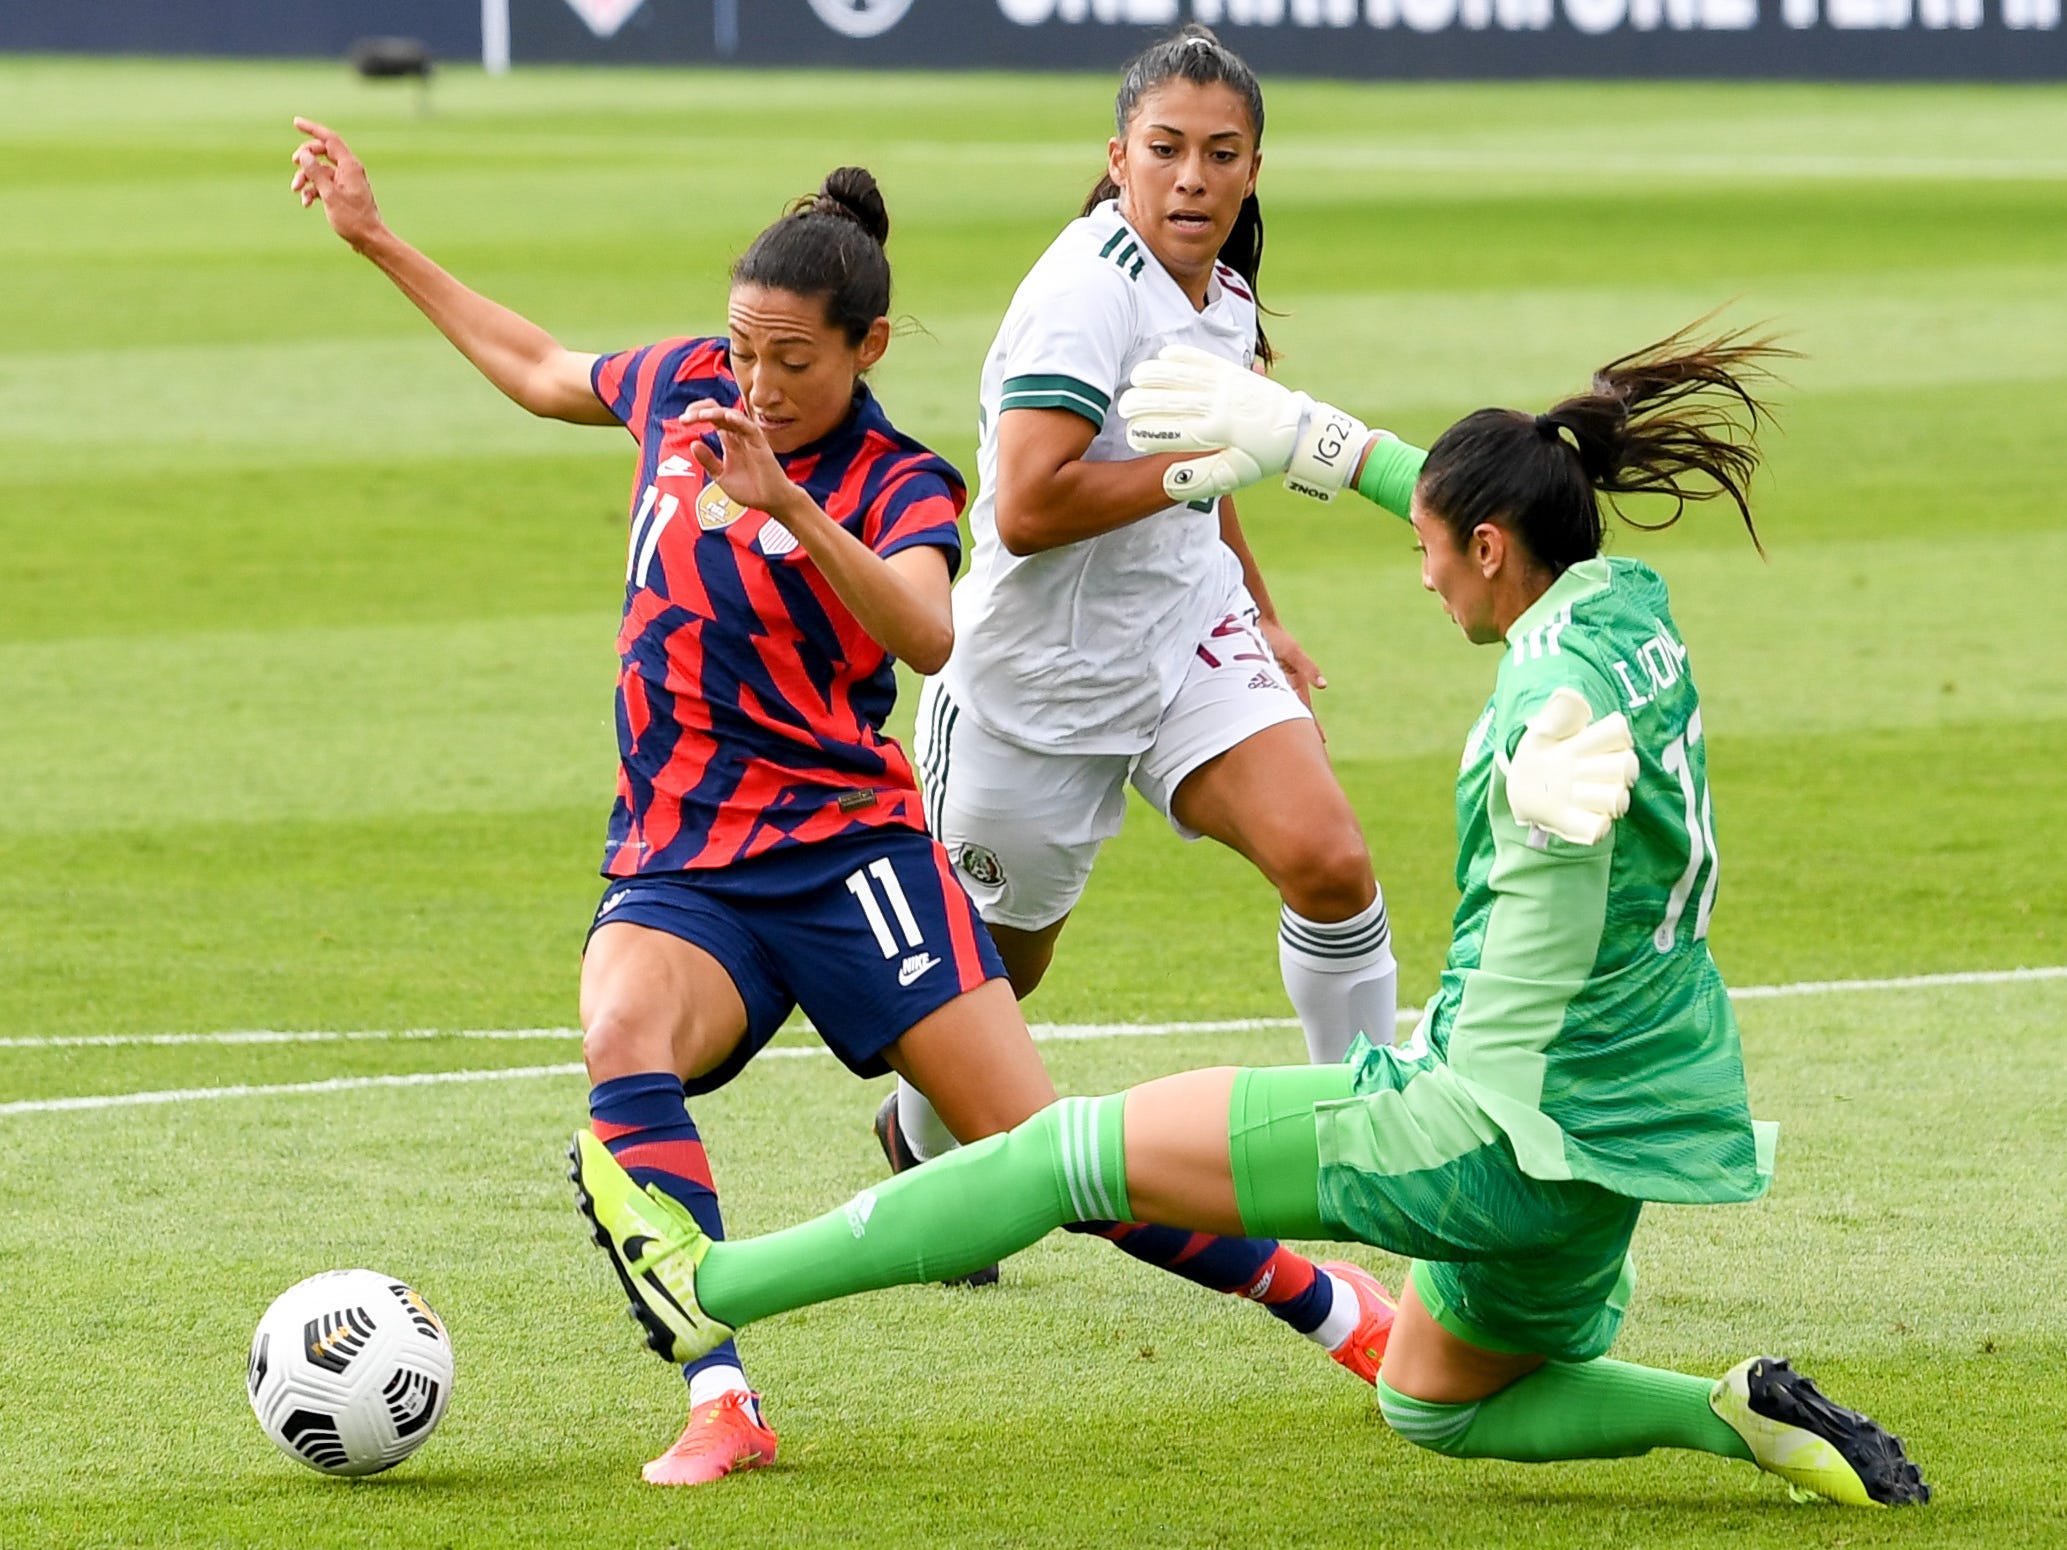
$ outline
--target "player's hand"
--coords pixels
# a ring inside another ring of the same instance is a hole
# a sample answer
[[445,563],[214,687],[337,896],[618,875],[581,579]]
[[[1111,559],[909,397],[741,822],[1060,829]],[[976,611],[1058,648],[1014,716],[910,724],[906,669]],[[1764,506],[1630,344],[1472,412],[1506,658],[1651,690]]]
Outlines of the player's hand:
[[1529,721],[1508,768],[1506,786],[1509,809],[1518,822],[1548,831],[1578,845],[1596,845],[1611,832],[1614,820],[1626,814],[1639,769],[1627,721],[1620,711],[1595,720],[1585,697],[1569,687],[1559,687]]
[[683,424],[708,426],[716,432],[719,448],[715,452],[702,438],[690,445],[690,456],[734,503],[779,516],[798,489],[776,459],[764,430],[743,410],[707,399],[689,406],[679,418]]
[[308,137],[291,155],[296,168],[289,190],[298,195],[303,208],[320,201],[332,232],[357,249],[383,229],[364,166],[336,132],[310,119],[295,117],[294,127]]
[[1313,707],[1312,692],[1327,687],[1327,680],[1317,665],[1294,637],[1276,619],[1258,619],[1258,627],[1290,686],[1310,711]]
[[1348,414],[1203,350],[1173,344],[1135,367],[1117,408],[1128,423],[1128,443],[1137,451],[1202,450],[1211,455],[1174,464],[1164,474],[1164,491],[1174,499],[1191,500],[1222,495],[1274,473],[1284,473],[1287,489],[1327,502],[1346,484],[1370,431]]

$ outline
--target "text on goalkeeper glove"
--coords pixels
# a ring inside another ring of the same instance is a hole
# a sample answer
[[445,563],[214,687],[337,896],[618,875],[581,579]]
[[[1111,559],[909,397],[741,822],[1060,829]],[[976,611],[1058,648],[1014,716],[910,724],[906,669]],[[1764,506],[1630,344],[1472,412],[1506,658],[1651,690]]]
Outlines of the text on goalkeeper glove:
[[[1197,492],[1210,483],[1218,495],[1272,473],[1284,473],[1287,487],[1315,499],[1332,500],[1349,478],[1369,433],[1362,423],[1338,409],[1291,390],[1219,356],[1192,346],[1172,345],[1136,366],[1116,408],[1128,424],[1128,443],[1135,451],[1218,450],[1241,454],[1239,461],[1186,474],[1178,483]],[[1165,491],[1178,499],[1178,491],[1166,476]]]

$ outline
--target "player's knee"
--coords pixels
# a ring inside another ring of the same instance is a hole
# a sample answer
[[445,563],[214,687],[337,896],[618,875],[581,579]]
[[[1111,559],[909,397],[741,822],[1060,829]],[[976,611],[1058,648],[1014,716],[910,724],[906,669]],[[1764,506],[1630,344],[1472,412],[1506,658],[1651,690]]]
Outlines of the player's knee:
[[1391,1388],[1380,1375],[1377,1385],[1377,1398],[1381,1417],[1394,1432],[1415,1446],[1451,1457],[1474,1456],[1465,1440],[1478,1409],[1476,1404],[1440,1404],[1412,1399]]
[[582,1055],[590,1081],[598,1083],[622,1076],[648,1071],[678,1068],[669,1030],[607,1003],[588,1013],[582,1037]]
[[1345,920],[1369,907],[1377,892],[1368,848],[1358,827],[1350,821],[1302,832],[1282,867],[1282,891],[1285,903],[1298,914],[1315,921]]

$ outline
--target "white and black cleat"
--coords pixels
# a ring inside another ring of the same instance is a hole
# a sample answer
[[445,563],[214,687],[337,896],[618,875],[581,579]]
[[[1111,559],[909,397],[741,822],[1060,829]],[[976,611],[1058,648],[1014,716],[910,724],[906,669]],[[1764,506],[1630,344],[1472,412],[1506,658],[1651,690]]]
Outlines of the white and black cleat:
[[1780,1476],[1795,1488],[1846,1505],[1920,1505],[1929,1501],[1931,1492],[1897,1437],[1865,1415],[1833,1402],[1784,1358],[1756,1357],[1739,1364],[1717,1382],[1711,1394],[1711,1408],[1745,1439],[1760,1467]]

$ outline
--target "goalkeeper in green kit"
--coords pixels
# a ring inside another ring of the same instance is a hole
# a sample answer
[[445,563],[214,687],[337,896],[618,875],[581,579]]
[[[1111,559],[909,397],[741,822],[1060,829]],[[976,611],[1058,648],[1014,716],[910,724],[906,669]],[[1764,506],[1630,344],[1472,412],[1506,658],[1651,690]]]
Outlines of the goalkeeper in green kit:
[[1634,1279],[1628,1250],[1643,1202],[1722,1203],[1756,1199],[1770,1182],[1773,1130],[1750,1119],[1737,1028],[1707,942],[1719,867],[1698,696],[1661,578],[1642,562],[1603,557],[1602,495],[1654,494],[1677,503],[1722,496],[1752,525],[1746,497],[1768,345],[1733,336],[1703,343],[1683,333],[1601,368],[1588,390],[1541,414],[1487,408],[1451,426],[1426,453],[1220,359],[1177,348],[1141,365],[1119,406],[1137,450],[1199,452],[1165,474],[1172,499],[1211,498],[1270,475],[1323,500],[1350,486],[1414,525],[1427,585],[1471,642],[1504,645],[1492,697],[1465,738],[1457,787],[1459,904],[1441,986],[1405,1047],[1356,1047],[1342,1066],[1190,1071],[1100,1099],[1066,1098],[1017,1128],[887,1181],[817,1221],[761,1238],[713,1243],[659,1190],[638,1191],[586,1131],[575,1138],[576,1193],[658,1350],[686,1361],[750,1321],[857,1291],[961,1276],[1079,1220],[1133,1219],[1209,1233],[1364,1242],[1414,1259],[1376,1385],[1383,1419],[1410,1443],[1454,1456],[1540,1461],[1628,1456],[1672,1446],[1753,1462],[1801,1490],[1853,1505],[1923,1503],[1930,1493],[1895,1437],[1771,1356],[1745,1360],[1718,1381],[1608,1360]]

